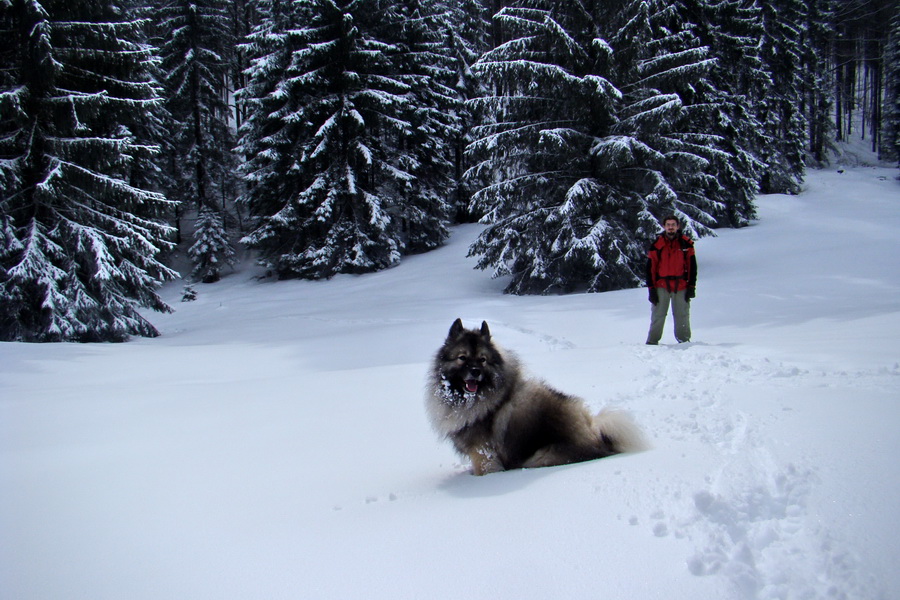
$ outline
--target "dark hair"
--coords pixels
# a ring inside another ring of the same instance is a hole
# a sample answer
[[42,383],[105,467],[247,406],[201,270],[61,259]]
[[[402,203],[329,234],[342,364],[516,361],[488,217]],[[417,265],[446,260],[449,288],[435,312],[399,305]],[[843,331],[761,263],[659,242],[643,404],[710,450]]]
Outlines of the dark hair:
[[669,214],[665,216],[664,216],[661,222],[664,226],[667,221],[672,220],[676,221],[676,222],[680,227],[681,223],[680,219],[673,214]]

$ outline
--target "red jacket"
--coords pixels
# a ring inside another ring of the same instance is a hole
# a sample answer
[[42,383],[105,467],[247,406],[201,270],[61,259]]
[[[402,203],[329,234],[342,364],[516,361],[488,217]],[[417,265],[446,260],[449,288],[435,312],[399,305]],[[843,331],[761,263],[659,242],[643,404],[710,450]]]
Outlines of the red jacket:
[[648,250],[647,254],[646,277],[648,287],[654,287],[666,289],[672,293],[696,286],[697,268],[693,240],[681,234],[671,241],[663,234],[658,237]]

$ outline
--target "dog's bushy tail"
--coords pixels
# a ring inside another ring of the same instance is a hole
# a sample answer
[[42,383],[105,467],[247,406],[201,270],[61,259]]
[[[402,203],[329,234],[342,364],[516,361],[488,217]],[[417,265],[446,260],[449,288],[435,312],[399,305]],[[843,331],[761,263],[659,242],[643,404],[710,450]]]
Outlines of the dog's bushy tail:
[[624,411],[612,409],[604,409],[593,417],[593,427],[611,444],[611,450],[618,453],[637,452],[646,450],[650,447],[643,433],[628,413]]

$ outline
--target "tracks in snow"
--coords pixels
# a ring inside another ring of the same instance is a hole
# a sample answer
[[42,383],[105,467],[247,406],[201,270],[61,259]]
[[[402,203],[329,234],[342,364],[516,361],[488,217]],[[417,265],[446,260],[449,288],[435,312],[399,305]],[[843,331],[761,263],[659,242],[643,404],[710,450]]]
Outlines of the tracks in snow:
[[858,372],[816,373],[794,366],[743,356],[734,348],[694,344],[675,347],[639,347],[634,357],[648,365],[648,375],[628,404],[646,406],[657,452],[680,453],[687,473],[697,465],[707,465],[710,471],[699,478],[675,478],[677,489],[660,490],[647,520],[632,517],[632,523],[649,522],[653,536],[691,540],[695,548],[685,567],[695,577],[725,577],[737,599],[874,598],[876,584],[860,574],[858,557],[829,531],[816,512],[815,505],[823,500],[819,465],[813,457],[795,455],[789,440],[775,438],[773,432],[785,430],[784,419],[797,419],[791,400],[800,390],[809,397],[809,388],[897,385],[898,367],[867,373]]

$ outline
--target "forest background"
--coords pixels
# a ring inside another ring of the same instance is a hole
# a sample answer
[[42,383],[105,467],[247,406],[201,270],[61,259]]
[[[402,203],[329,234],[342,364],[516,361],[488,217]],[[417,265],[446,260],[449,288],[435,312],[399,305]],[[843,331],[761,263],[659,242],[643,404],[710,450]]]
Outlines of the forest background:
[[163,282],[179,276],[171,261],[178,248],[188,248],[192,281],[213,283],[226,274],[242,245],[265,264],[271,277],[317,279],[389,268],[406,256],[441,246],[454,223],[480,221],[487,225],[469,249],[480,267],[507,278],[511,294],[617,290],[641,285],[645,247],[663,214],[677,214],[693,237],[713,235],[716,228],[745,226],[755,218],[755,194],[799,192],[806,168],[824,166],[833,145],[852,135],[865,137],[882,159],[896,161],[900,152],[900,6],[892,0],[574,0],[570,1],[194,0],[0,0],[0,341],[122,341],[133,335],[158,335],[139,309],[171,310],[155,292]]

